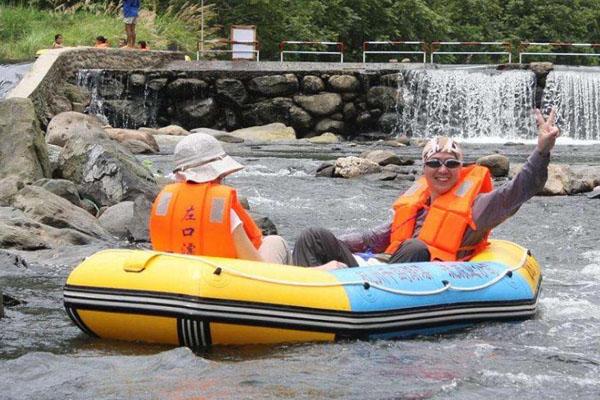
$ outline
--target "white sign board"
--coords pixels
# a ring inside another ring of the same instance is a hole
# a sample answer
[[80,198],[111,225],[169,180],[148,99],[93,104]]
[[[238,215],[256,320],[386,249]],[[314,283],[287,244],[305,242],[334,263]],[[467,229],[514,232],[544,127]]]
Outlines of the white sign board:
[[[255,50],[256,34],[256,27],[251,25],[245,26],[239,25],[237,26],[232,26],[231,29],[232,53],[232,59],[237,59],[254,60],[256,55],[254,51]],[[249,44],[240,44],[235,42],[249,42]]]

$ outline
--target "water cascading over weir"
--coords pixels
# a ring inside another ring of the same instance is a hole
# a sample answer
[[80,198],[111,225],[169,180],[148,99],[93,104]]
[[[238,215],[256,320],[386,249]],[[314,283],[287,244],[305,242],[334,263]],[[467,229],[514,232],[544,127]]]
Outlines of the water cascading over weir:
[[[372,126],[390,135],[406,135],[416,137],[428,137],[438,134],[445,134],[469,141],[509,141],[532,140],[536,135],[536,127],[532,112],[535,107],[540,107],[547,113],[553,105],[557,108],[557,122],[562,130],[562,136],[580,141],[600,141],[600,70],[589,72],[583,68],[573,70],[556,70],[541,75],[525,69],[499,70],[486,66],[476,67],[420,68],[397,71],[397,105],[378,111],[385,116],[395,114],[395,118],[387,118],[387,125],[375,123],[362,132],[368,131]],[[131,79],[120,80],[126,84],[115,87],[112,71],[88,70],[80,71],[78,84],[90,89],[93,99],[88,112],[100,115],[108,108],[103,103],[103,95],[112,92],[122,92],[124,100],[112,101],[110,107],[115,108],[109,121],[115,126],[130,127],[130,115],[140,115],[151,125],[163,125],[165,120],[161,115],[161,101],[165,102],[160,90],[146,84],[131,88]],[[360,96],[365,97],[366,109],[378,107],[369,105],[369,82],[362,79],[362,93],[356,98],[350,96],[348,101],[360,106]],[[139,100],[125,100],[127,93],[140,93]],[[346,95],[342,94],[343,117],[346,122]],[[272,121],[264,120],[260,123],[287,122],[279,115]],[[359,75],[366,73],[348,70],[338,73]],[[347,136],[352,137],[361,132],[352,130]],[[290,105],[295,94],[287,94]],[[102,82],[113,82],[111,86],[102,86]],[[198,98],[198,108],[206,107]],[[220,78],[227,78],[222,72]],[[263,97],[255,101],[264,101]]]

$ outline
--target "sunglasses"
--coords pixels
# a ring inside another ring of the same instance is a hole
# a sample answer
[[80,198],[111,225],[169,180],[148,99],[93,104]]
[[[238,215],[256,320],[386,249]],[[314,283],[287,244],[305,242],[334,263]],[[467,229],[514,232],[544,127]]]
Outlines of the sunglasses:
[[435,159],[431,159],[424,162],[425,165],[430,168],[437,169],[441,167],[442,165],[446,166],[446,168],[450,169],[454,169],[460,167],[462,164],[462,162],[458,160],[450,158],[450,159],[443,160]]

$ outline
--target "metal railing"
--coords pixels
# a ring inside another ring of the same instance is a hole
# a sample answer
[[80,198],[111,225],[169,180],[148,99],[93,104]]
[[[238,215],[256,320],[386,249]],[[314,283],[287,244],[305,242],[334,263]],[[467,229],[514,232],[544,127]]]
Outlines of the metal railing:
[[600,44],[592,43],[578,43],[556,42],[541,43],[531,42],[521,42],[519,48],[519,63],[522,63],[523,56],[529,56],[533,55],[544,56],[573,56],[596,57],[600,57],[600,53],[584,53],[562,52],[528,52],[520,51],[526,49],[530,46],[535,46],[555,48],[564,48],[568,47],[575,48],[600,48]]
[[216,49],[214,48],[206,49],[199,41],[198,45],[197,56],[197,60],[204,56],[205,53],[212,54],[216,54],[231,53],[233,57],[233,53],[249,54],[253,54],[256,62],[260,62],[260,51],[258,50],[259,42],[255,41],[235,41],[224,39],[214,40],[216,41],[204,42],[214,45],[246,45],[254,47],[250,50],[240,49]]
[[[314,54],[319,56],[322,55],[340,55],[340,63],[343,63],[344,44],[341,42],[315,41],[282,41],[279,46],[280,50],[280,62],[284,62],[284,54]],[[334,45],[337,51],[331,51],[327,50],[323,51],[315,50],[285,50],[285,45],[316,45],[325,46],[330,49]]]
[[[430,62],[434,63],[434,55],[504,55],[508,56],[508,63],[512,63],[511,44],[508,42],[432,42],[430,46],[431,51],[430,58]],[[502,46],[506,51],[439,51],[440,48],[447,46],[474,46],[478,47],[485,46]]]
[[[419,41],[365,41],[363,44],[363,63],[366,63],[366,59],[367,55],[372,54],[386,54],[390,55],[397,54],[406,54],[411,55],[415,54],[422,55],[423,59],[422,63],[426,63],[426,53],[423,49],[425,42]],[[420,51],[410,50],[401,50],[397,49],[391,50],[369,50],[369,46],[413,46],[418,45],[421,49]]]

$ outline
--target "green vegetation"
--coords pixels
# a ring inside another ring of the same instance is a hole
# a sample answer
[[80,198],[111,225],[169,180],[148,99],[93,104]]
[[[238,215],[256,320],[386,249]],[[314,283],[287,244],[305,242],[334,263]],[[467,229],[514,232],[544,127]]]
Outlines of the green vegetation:
[[[100,35],[107,37],[112,47],[116,47],[120,38],[125,38],[124,27],[119,3],[108,1],[55,2],[29,1],[15,1],[8,5],[0,5],[0,60],[24,60],[33,58],[37,50],[50,47],[57,32],[64,36],[64,46],[93,46],[96,37]],[[193,3],[171,0],[155,11],[143,8],[137,27],[137,40],[146,40],[153,49],[166,49],[172,46],[189,53],[195,53],[200,31],[201,6]],[[210,25],[214,15],[210,7],[205,7],[205,21]],[[213,35],[214,29],[209,29],[204,32],[209,38]]]
[[[204,0],[205,24],[211,28],[204,31],[206,39],[229,36],[229,27],[234,24],[256,25],[261,47],[261,59],[274,60],[278,58],[279,44],[282,40],[323,40],[345,42],[347,61],[356,61],[360,59],[362,43],[369,40],[486,41],[506,40],[516,44],[521,41],[600,43],[600,0],[332,0]],[[37,49],[49,46],[56,32],[64,34],[66,45],[91,45],[94,37],[101,34],[109,38],[114,46],[124,34],[119,15],[121,2],[106,0],[7,0],[8,5],[0,6],[0,59],[30,58]],[[148,41],[153,49],[165,48],[171,42],[190,52],[194,51],[200,36],[201,0],[142,0],[143,13],[138,26],[139,38]]]

